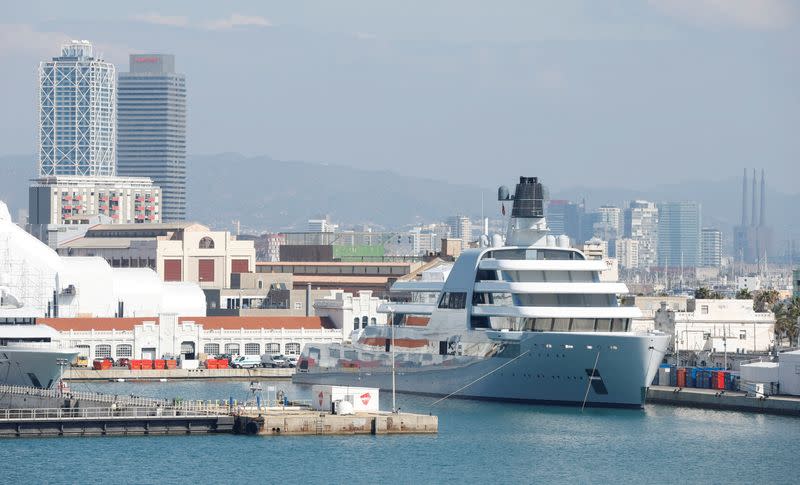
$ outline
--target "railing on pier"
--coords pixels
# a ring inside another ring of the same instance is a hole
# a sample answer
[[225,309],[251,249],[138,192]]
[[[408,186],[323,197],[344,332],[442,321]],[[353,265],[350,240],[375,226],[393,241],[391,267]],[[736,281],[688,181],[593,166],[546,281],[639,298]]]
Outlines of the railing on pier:
[[[234,401],[233,407],[229,401],[177,400],[160,399],[128,395],[115,395],[81,391],[63,391],[58,388],[47,389],[19,386],[0,385],[0,400],[9,395],[18,396],[30,396],[55,399],[67,399],[74,400],[84,403],[106,403],[108,408],[114,407],[118,409],[137,408],[149,411],[162,409],[165,413],[174,411],[183,416],[195,413],[199,415],[221,415],[256,409],[266,411],[270,408],[280,408],[284,405],[282,401],[275,399],[261,399],[260,408],[254,400],[244,402],[239,400]],[[311,407],[311,400],[292,400],[288,405],[295,407]]]
[[15,422],[24,421],[60,420],[73,419],[77,420],[96,419],[119,419],[153,417],[166,417],[199,418],[216,417],[219,413],[196,411],[188,411],[176,408],[128,407],[102,407],[98,408],[38,408],[16,409],[0,409],[0,421],[11,421]]

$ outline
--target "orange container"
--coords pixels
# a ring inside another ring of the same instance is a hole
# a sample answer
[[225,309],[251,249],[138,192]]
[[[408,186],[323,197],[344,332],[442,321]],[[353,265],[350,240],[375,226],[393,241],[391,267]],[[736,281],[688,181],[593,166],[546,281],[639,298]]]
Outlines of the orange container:
[[136,360],[133,359],[129,360],[128,368],[132,370],[134,369],[138,369],[140,368],[140,364],[139,360]]
[[686,387],[686,369],[684,368],[678,368],[677,371],[677,386],[680,387]]
[[158,359],[153,361],[153,368],[156,369],[165,369],[166,367],[165,360],[161,359]]
[[152,369],[153,367],[153,360],[149,359],[143,359],[139,362],[141,362],[141,369]]
[[715,389],[721,390],[725,389],[725,377],[726,373],[723,371],[713,371],[712,378],[712,387]]
[[217,359],[216,361],[217,369],[227,369],[229,366],[229,361],[226,359]]
[[165,361],[166,367],[168,369],[173,369],[177,368],[177,361],[172,359]]
[[217,367],[216,360],[214,359],[207,359],[206,362],[206,368],[209,369],[216,369]]

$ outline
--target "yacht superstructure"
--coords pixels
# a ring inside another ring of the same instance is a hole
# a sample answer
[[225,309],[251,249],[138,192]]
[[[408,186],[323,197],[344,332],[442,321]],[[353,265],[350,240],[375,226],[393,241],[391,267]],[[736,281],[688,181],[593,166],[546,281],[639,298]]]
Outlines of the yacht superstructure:
[[[636,307],[619,306],[617,295],[628,292],[623,283],[600,281],[600,273],[607,269],[604,261],[587,260],[581,252],[570,247],[566,236],[550,236],[544,219],[542,186],[536,177],[521,177],[512,197],[504,186],[497,191],[499,200],[513,203],[505,244],[495,237],[495,246],[469,249],[461,253],[444,282],[402,281],[394,284],[391,291],[412,296],[412,302],[386,304],[382,310],[392,314],[391,325],[366,327],[349,343],[305,346],[294,382],[391,388],[392,357],[394,353],[397,391],[469,398],[598,406],[641,407],[647,390],[665,354],[669,337],[660,333],[631,333],[630,320],[641,315]],[[437,294],[433,304],[414,302],[413,294]]]

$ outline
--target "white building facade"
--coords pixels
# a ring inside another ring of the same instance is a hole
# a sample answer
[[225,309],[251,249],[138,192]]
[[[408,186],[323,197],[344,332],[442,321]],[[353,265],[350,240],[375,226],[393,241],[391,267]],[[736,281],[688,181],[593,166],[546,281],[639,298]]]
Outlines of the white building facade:
[[177,358],[194,359],[222,354],[234,355],[298,355],[306,343],[336,343],[342,341],[342,330],[323,326],[323,319],[312,317],[179,317],[175,314],[162,314],[157,317],[108,319],[42,319],[41,323],[59,330],[58,345],[63,348],[76,348],[90,360],[101,357],[143,359]]
[[687,311],[677,311],[667,308],[657,310],[654,317],[655,329],[673,335],[673,348],[680,352],[748,353],[769,351],[775,344],[774,334],[775,318],[771,312],[758,313],[753,310],[753,300],[719,299],[703,299],[688,302]]
[[88,224],[92,218],[105,217],[112,223],[161,223],[161,189],[153,184],[151,179],[144,177],[99,177],[77,176],[54,176],[37,178],[29,188],[29,222],[32,226]]
[[350,336],[353,331],[365,328],[370,325],[386,325],[388,321],[387,314],[378,313],[378,307],[387,301],[373,296],[372,291],[359,291],[357,295],[335,290],[333,295],[329,298],[318,299],[314,303],[314,309],[316,316],[329,318],[335,327],[343,329],[343,335]]

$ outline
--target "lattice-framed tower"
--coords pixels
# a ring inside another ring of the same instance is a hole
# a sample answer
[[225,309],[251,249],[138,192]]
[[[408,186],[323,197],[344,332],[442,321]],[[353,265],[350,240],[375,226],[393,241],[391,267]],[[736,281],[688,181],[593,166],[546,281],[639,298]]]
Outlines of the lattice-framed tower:
[[112,176],[116,174],[116,73],[114,65],[93,56],[93,48],[91,42],[74,40],[63,45],[60,56],[39,64],[38,115],[39,128],[38,145],[39,156],[38,165],[40,176],[66,175],[89,176]]

